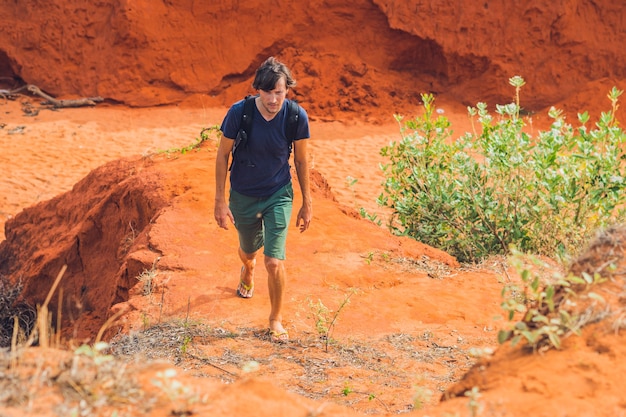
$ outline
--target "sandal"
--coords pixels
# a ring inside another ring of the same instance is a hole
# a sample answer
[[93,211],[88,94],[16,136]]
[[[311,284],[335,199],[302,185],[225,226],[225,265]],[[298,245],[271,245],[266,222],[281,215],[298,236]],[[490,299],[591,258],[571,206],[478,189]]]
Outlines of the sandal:
[[283,332],[273,330],[269,330],[269,337],[271,342],[278,343],[285,343],[289,341],[289,336],[287,331],[281,331]]
[[254,290],[254,282],[253,282],[249,285],[245,284],[241,276],[242,276],[245,270],[245,266],[244,268],[243,265],[240,274],[240,281],[238,286],[236,292],[238,296],[245,299],[252,298]]

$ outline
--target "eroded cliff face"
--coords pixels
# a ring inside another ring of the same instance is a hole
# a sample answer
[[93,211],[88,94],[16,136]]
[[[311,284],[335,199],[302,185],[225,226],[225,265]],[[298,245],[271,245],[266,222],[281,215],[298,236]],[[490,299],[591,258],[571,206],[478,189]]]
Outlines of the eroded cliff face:
[[626,18],[618,3],[606,0],[590,1],[577,0],[512,2],[483,0],[479,2],[416,0],[358,0],[348,3],[337,0],[307,0],[297,3],[281,0],[275,2],[226,0],[211,2],[188,0],[101,0],[89,3],[77,0],[17,1],[3,0],[0,10],[0,77],[18,77],[57,97],[95,96],[132,106],[150,106],[186,102],[205,106],[226,105],[250,92],[254,70],[268,55],[276,55],[291,66],[299,83],[293,92],[315,118],[346,117],[357,112],[365,117],[404,111],[418,104],[420,92],[442,93],[464,104],[509,102],[513,92],[507,81],[513,75],[522,75],[527,81],[523,96],[525,108],[536,111],[560,102],[569,102],[572,107],[587,106],[625,78],[626,56],[621,49],[626,40],[626,32],[621,29]]
[[608,1],[565,0],[550,2],[534,0],[523,2],[491,1],[486,0],[469,3],[461,0],[443,2],[422,0],[403,1],[399,0],[374,0],[389,19],[389,26],[423,39],[433,39],[441,49],[445,64],[441,72],[449,89],[459,100],[474,97],[498,98],[507,94],[507,79],[513,75],[522,75],[527,82],[525,97],[531,107],[539,108],[564,100],[582,90],[586,90],[589,82],[604,80],[608,83],[622,81],[625,75],[624,63],[626,56],[620,49],[626,35],[622,29],[626,18],[622,5]]

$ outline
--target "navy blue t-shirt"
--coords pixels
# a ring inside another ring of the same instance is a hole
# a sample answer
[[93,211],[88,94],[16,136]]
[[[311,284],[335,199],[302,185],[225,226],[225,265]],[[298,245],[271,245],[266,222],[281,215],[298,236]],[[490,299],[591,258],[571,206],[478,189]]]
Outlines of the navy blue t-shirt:
[[[285,99],[282,108],[271,121],[266,121],[255,105],[251,131],[245,146],[239,146],[234,156],[230,176],[231,188],[241,194],[253,197],[269,197],[292,180],[291,177],[289,161],[291,150],[291,145],[286,135],[288,104],[288,99]],[[235,139],[239,130],[244,106],[245,99],[237,102],[229,109],[223,121],[220,129],[225,137]],[[299,117],[297,133],[294,140],[306,139],[310,137],[308,116],[303,108],[299,106]]]

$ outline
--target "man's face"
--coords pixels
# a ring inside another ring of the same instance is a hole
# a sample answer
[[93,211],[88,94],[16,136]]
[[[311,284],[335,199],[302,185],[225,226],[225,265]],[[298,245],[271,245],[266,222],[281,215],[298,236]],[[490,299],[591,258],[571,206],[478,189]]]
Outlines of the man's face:
[[269,114],[274,115],[281,109],[287,94],[288,89],[286,88],[285,79],[281,77],[277,82],[274,89],[270,91],[259,90],[260,100],[261,98],[261,103],[264,108]]

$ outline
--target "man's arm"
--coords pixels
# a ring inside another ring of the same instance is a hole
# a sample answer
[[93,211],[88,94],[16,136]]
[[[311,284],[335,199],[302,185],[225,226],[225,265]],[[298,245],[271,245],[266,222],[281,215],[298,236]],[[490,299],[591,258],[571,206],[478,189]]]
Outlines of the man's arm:
[[222,137],[217,152],[215,167],[215,193],[214,216],[219,227],[226,229],[228,229],[228,221],[234,224],[234,218],[228,206],[225,195],[226,191],[225,187],[228,169],[228,165],[234,142],[233,139]]
[[303,232],[308,229],[312,218],[312,200],[310,192],[309,177],[309,170],[307,156],[307,139],[303,139],[294,142],[294,161],[296,172],[302,195],[302,206],[298,213],[296,221],[296,227],[299,227],[301,232]]

